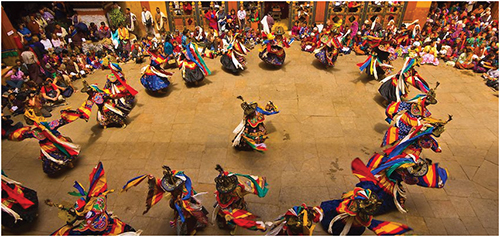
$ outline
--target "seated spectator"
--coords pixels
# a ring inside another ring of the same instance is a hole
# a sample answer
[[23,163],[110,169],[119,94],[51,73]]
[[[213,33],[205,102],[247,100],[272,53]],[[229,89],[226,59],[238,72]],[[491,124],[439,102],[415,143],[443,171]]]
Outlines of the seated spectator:
[[49,49],[53,49],[54,48],[52,43],[50,42],[52,41],[48,39],[45,34],[42,34],[41,37],[40,43],[43,45],[45,50],[48,51]]
[[61,92],[57,86],[53,83],[51,79],[47,79],[44,83],[40,90],[41,95],[45,103],[46,104],[50,107],[54,105],[55,104],[59,104],[64,102],[66,100],[62,97]]
[[467,47],[466,52],[465,52],[460,55],[455,63],[455,67],[459,69],[472,69],[474,66],[472,59],[473,54],[471,49]]
[[63,79],[65,78],[61,75],[56,75],[56,76],[54,79],[53,84],[61,91],[61,95],[65,98],[67,98],[71,96],[75,90],[71,81],[69,78],[70,77],[65,77],[69,79]]
[[68,34],[67,30],[60,26],[60,24],[57,24],[56,23],[55,28],[53,33],[57,35],[57,36],[62,38],[62,39],[66,38],[66,37]]
[[8,95],[8,98],[6,106],[12,114],[14,116],[25,113],[24,112],[25,107],[24,104],[24,100],[21,100],[17,93],[13,92]]
[[[144,58],[143,49],[137,41],[134,41],[134,43],[131,48],[131,59],[138,64],[142,63]],[[167,41],[164,43],[167,44]],[[165,45],[165,49],[167,48]],[[168,36],[167,37],[168,39]]]
[[22,37],[22,41],[26,43],[27,42],[31,41],[32,37],[32,34],[30,30],[26,27],[25,23],[21,23],[17,26],[19,26],[18,30],[18,34]]
[[13,126],[14,122],[9,115],[4,115],[2,112],[2,125],[1,123],[2,129],[2,139],[5,139],[9,137],[11,133],[23,127],[23,123],[19,122],[14,125]]
[[102,22],[99,24],[102,26],[100,26],[98,31],[99,39],[110,38],[111,38],[111,31],[109,27],[104,24],[106,23]]
[[16,90],[14,89],[20,90],[24,82],[27,78],[27,77],[20,69],[19,71],[19,67],[15,66],[4,76],[9,77],[10,77],[10,80],[6,80],[6,83],[11,89]]
[[99,39],[98,29],[97,25],[93,22],[91,22],[89,28],[89,39],[93,42],[97,42],[101,39]]

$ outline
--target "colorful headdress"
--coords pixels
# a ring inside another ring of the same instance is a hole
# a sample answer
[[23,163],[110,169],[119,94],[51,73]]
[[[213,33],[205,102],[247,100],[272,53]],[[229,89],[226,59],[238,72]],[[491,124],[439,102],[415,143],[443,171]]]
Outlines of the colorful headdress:
[[219,174],[214,180],[216,184],[216,189],[219,193],[224,194],[230,193],[231,192],[237,188],[238,184],[238,179],[236,175],[232,174],[230,174],[226,171],[224,171],[222,167],[218,164],[216,166],[216,170],[219,171]]
[[287,30],[287,26],[283,23],[279,22],[275,24],[274,24],[271,30],[276,35],[284,35]]
[[161,167],[164,169],[163,173],[164,175],[162,179],[161,180],[161,185],[162,189],[168,192],[171,192],[180,187],[184,182],[183,180],[175,176],[170,168],[171,167],[165,166]]
[[359,213],[362,213],[370,216],[375,214],[382,203],[382,199],[381,201],[376,194],[369,189],[355,189],[354,194],[355,195],[351,198],[355,201],[349,205],[349,210]]
[[242,96],[240,96],[236,97],[244,102],[240,104],[242,105],[241,106],[244,111],[244,115],[247,116],[255,113],[256,110],[258,106],[258,104],[254,102],[249,102],[251,103],[244,101],[244,100]]

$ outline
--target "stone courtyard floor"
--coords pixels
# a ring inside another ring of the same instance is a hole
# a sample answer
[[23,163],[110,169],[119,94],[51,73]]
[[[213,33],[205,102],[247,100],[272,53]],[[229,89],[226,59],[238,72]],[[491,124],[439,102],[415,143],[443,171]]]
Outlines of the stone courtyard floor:
[[[187,88],[177,69],[168,70],[175,72],[168,94],[162,97],[154,97],[147,94],[140,82],[142,64],[129,63],[122,66],[129,84],[139,91],[137,105],[129,116],[127,127],[102,129],[95,120],[95,108],[89,121],[79,120],[59,130],[82,147],[77,167],[51,179],[42,171],[37,140],[27,140],[20,142],[2,141],[2,168],[8,176],[37,191],[40,204],[38,220],[30,230],[21,234],[48,235],[64,224],[57,216],[58,209],[46,206],[42,201],[49,198],[56,202],[67,201],[73,203],[77,198],[67,195],[76,179],[87,188],[89,174],[98,161],[103,161],[109,188],[117,190],[108,196],[108,209],[134,228],[143,230],[143,235],[175,235],[175,230],[168,225],[174,213],[163,200],[144,215],[147,185],[142,184],[125,193],[118,192],[130,178],[149,173],[161,178],[163,164],[185,172],[193,180],[196,191],[210,193],[202,197],[204,205],[211,214],[213,209],[216,171],[214,166],[219,163],[228,171],[265,176],[269,185],[269,192],[265,198],[248,197],[249,209],[266,221],[272,220],[296,204],[319,205],[322,201],[341,198],[341,193],[352,190],[357,180],[351,173],[350,162],[358,156],[366,163],[374,152],[381,152],[380,144],[387,127],[382,100],[378,93],[379,83],[360,73],[355,64],[365,60],[367,56],[346,55],[339,58],[335,67],[327,70],[311,54],[300,51],[299,43],[295,43],[287,52],[286,63],[281,69],[268,68],[258,57],[258,48],[252,50],[247,58],[249,68],[237,77],[221,69],[220,58],[205,60],[212,73],[202,86]],[[437,90],[438,104],[429,107],[434,117],[446,119],[448,114],[453,114],[453,121],[446,126],[446,131],[438,140],[443,151],[439,154],[424,150],[423,156],[431,159],[449,170],[450,177],[444,189],[427,189],[408,185],[407,215],[396,211],[376,218],[406,224],[415,230],[408,234],[423,235],[498,235],[498,165],[499,157],[498,122],[498,94],[486,86],[479,75],[445,66],[443,62],[437,67],[424,65],[416,69],[433,87],[438,80],[441,84]],[[281,113],[267,118],[266,125],[270,133],[266,143],[269,151],[265,153],[236,151],[231,147],[232,132],[241,120],[243,113],[237,95],[242,95],[247,101],[256,101],[263,105],[270,99],[281,109]],[[106,71],[98,71],[86,78],[88,82],[104,86]],[[67,101],[74,110],[85,100],[87,95],[77,92]],[[215,226],[210,226],[197,234],[206,235],[228,235],[228,231],[220,230]],[[261,232],[246,231],[239,228],[237,235],[262,235]],[[322,235],[327,234],[319,224],[313,234]],[[396,69],[402,68],[403,60],[394,61]],[[59,117],[58,111],[67,105],[53,111],[53,118]],[[81,81],[75,81],[76,88],[81,89]],[[364,235],[374,235],[368,229]],[[14,119],[21,121],[22,115]],[[13,234],[4,230],[3,234]]]

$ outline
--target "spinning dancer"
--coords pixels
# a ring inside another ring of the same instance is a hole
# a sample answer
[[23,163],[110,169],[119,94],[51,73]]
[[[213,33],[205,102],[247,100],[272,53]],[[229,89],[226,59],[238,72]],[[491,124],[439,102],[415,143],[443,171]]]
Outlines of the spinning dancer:
[[236,97],[244,102],[240,105],[244,111],[244,117],[240,123],[233,132],[235,134],[235,138],[233,140],[233,147],[244,150],[256,150],[262,152],[268,150],[264,142],[267,138],[267,131],[264,125],[265,115],[271,115],[276,114],[280,112],[276,106],[270,101],[269,101],[264,109],[258,106],[258,104],[254,102],[249,103],[244,101],[242,96]]
[[181,171],[172,170],[167,166],[163,166],[164,171],[163,172],[164,175],[162,179],[157,179],[152,175],[142,175],[132,179],[126,183],[121,192],[126,191],[140,183],[147,178],[148,179],[149,189],[146,201],[146,209],[143,214],[147,213],[151,207],[160,201],[167,191],[169,194],[169,205],[174,211],[175,218],[169,223],[173,227],[177,227],[177,235],[194,235],[196,231],[205,227],[208,223],[207,211],[196,197],[203,193],[197,193],[192,186],[191,179]]

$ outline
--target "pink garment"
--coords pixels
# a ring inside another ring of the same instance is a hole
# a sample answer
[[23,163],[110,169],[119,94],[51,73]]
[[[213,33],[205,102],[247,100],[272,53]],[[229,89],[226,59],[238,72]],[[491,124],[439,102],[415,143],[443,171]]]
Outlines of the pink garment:
[[351,38],[354,38],[356,35],[358,31],[359,25],[358,27],[358,22],[356,21],[355,20],[351,26]]
[[422,64],[432,64],[436,66],[439,65],[439,60],[436,58],[435,58],[433,54],[429,53],[424,53],[424,55],[422,57]]

